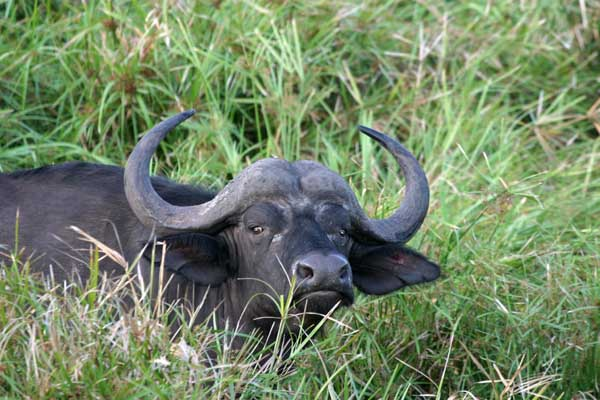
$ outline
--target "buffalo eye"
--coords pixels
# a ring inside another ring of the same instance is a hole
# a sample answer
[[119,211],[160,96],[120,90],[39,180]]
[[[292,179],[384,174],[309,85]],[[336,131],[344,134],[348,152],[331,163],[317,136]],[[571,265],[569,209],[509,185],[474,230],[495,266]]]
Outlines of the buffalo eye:
[[341,237],[345,237],[347,235],[347,231],[345,229],[341,229],[339,230],[339,234]]
[[265,229],[261,226],[251,226],[250,229],[253,233],[257,235],[262,233],[264,230]]

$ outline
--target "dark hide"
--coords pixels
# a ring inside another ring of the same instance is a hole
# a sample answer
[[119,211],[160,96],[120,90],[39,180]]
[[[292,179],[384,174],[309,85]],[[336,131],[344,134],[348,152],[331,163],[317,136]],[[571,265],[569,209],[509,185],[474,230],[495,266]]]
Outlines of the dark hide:
[[[32,271],[52,276],[58,282],[67,281],[85,284],[89,276],[90,244],[69,227],[75,226],[123,255],[129,264],[139,258],[141,275],[147,283],[159,276],[158,267],[164,258],[166,280],[171,282],[165,294],[165,301],[178,301],[192,307],[204,304],[196,320],[203,321],[215,310],[216,320],[220,326],[240,326],[243,333],[258,328],[266,334],[280,315],[273,300],[290,292],[290,283],[294,282],[295,311],[325,314],[337,304],[348,305],[353,301],[352,284],[367,294],[385,294],[405,286],[437,279],[440,269],[419,254],[398,244],[378,244],[354,233],[348,204],[338,194],[312,191],[320,166],[315,163],[299,162],[285,167],[279,178],[289,180],[295,189],[284,194],[274,191],[225,220],[216,232],[182,231],[163,229],[157,232],[141,223],[131,209],[125,195],[122,168],[84,163],[72,163],[0,175],[0,254],[0,263],[14,248],[16,214],[19,210],[18,245],[23,257],[32,259]],[[153,177],[152,185],[161,198],[178,207],[202,204],[214,198],[214,194],[201,188],[178,184],[163,178]],[[124,272],[124,267],[105,257],[101,262],[101,271],[108,277],[120,277]],[[318,320],[313,313],[310,317],[298,316],[298,321],[289,325],[315,324]],[[312,180],[293,175],[307,166],[311,166]]]

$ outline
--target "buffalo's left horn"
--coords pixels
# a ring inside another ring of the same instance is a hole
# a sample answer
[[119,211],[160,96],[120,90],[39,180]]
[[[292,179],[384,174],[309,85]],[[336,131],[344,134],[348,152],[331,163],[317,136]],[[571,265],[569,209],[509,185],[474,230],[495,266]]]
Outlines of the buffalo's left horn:
[[406,188],[404,198],[400,205],[390,217],[383,219],[370,219],[362,213],[359,224],[359,229],[375,239],[386,242],[407,242],[418,230],[427,214],[429,202],[429,188],[426,175],[413,155],[397,141],[380,132],[364,126],[359,126],[359,131],[374,139],[394,156],[405,178]]

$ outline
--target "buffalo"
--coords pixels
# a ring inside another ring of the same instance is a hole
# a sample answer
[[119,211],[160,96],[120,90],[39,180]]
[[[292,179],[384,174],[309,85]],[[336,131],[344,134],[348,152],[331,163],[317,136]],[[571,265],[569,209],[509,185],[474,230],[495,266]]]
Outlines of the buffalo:
[[[404,245],[418,230],[427,214],[429,199],[428,180],[416,159],[397,141],[373,129],[360,126],[359,131],[376,141],[393,155],[406,181],[405,195],[397,209],[386,219],[371,219],[366,215],[349,186],[339,175],[317,162],[301,161],[290,162],[274,158],[262,159],[245,168],[217,194],[197,186],[183,185],[161,177],[149,177],[150,160],[160,141],[175,127],[195,113],[192,109],[171,117],[155,126],[142,137],[129,157],[125,168],[81,162],[76,162],[0,174],[0,264],[6,264],[18,249],[22,260],[28,258],[32,272],[61,281],[85,285],[90,277],[90,244],[82,241],[82,232],[120,254],[126,263],[137,265],[132,270],[148,286],[161,276],[169,283],[162,294],[165,301],[195,307],[202,305],[193,316],[195,324],[211,316],[220,327],[237,326],[243,332],[257,332],[267,338],[280,317],[275,299],[280,295],[290,296],[295,321],[288,324],[292,335],[314,325],[338,305],[352,305],[354,298],[354,287],[366,294],[383,295],[407,286],[434,280],[440,273],[437,265]],[[127,267],[112,257],[102,257],[98,263],[103,279],[123,276]]]

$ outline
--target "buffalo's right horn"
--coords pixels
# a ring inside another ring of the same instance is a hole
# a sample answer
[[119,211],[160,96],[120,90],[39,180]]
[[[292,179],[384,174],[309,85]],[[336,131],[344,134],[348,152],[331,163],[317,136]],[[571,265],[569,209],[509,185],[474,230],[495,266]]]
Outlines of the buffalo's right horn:
[[167,119],[158,124],[145,134],[135,147],[128,159],[125,169],[124,179],[125,193],[130,206],[141,222],[148,226],[181,230],[198,229],[196,230],[210,229],[224,220],[227,216],[221,211],[225,211],[226,207],[214,207],[220,199],[218,197],[206,203],[192,206],[179,206],[173,205],[161,198],[152,186],[148,170],[151,158],[161,140],[175,127],[195,114],[195,110],[188,110]]
[[147,226],[177,230],[194,230],[209,233],[216,232],[228,224],[233,224],[237,215],[256,202],[284,194],[289,194],[297,189],[297,178],[293,172],[293,167],[286,161],[272,158],[259,160],[243,170],[235,177],[211,200],[202,204],[187,206],[173,205],[161,198],[152,185],[148,170],[151,158],[159,143],[173,128],[194,114],[194,110],[189,110],[172,117],[158,124],[144,135],[135,147],[127,161],[124,178],[125,192],[130,206],[141,222]]

